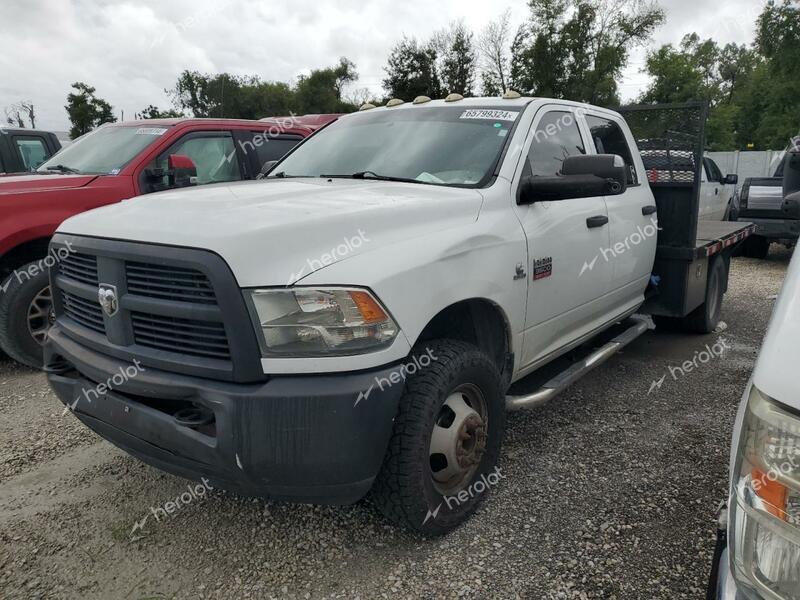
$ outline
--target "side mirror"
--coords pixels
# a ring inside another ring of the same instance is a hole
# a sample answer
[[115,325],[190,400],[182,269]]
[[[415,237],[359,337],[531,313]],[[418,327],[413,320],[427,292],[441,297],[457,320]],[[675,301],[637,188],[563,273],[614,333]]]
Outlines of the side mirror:
[[197,171],[195,163],[189,156],[176,154],[168,155],[168,174],[170,187],[185,187],[197,184]]
[[273,161],[268,161],[264,163],[257,178],[257,179],[261,179],[265,178],[268,174],[279,161],[275,160],[271,160]]
[[722,183],[726,185],[738,185],[739,178],[737,174],[729,174],[723,179]]
[[589,155],[567,157],[562,164],[561,175],[552,177],[533,176],[523,179],[520,187],[519,204],[528,204],[539,201],[552,201],[590,197],[620,195],[627,191],[628,179],[628,168],[621,156],[615,155]]

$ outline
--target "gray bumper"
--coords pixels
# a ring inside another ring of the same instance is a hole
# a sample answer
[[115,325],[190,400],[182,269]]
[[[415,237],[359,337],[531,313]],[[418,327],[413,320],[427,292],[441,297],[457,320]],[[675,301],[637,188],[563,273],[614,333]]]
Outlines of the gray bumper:
[[745,217],[739,217],[738,221],[754,223],[756,226],[756,230],[755,234],[769,239],[778,240],[797,240],[800,236],[800,221],[789,219],[779,219],[757,218],[750,216]]
[[716,593],[715,600],[736,600],[740,598],[736,584],[730,566],[729,555],[727,546],[722,552],[719,558],[718,569],[718,575],[716,583]]

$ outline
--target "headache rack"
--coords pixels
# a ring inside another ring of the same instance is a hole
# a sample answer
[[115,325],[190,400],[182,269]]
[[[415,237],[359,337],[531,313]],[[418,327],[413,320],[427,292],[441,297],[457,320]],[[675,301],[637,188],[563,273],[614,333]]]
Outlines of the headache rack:
[[677,317],[685,317],[704,302],[706,290],[709,260],[719,253],[728,267],[733,248],[753,233],[756,226],[748,223],[699,220],[701,187],[708,103],[704,102],[628,106],[615,109],[626,119],[637,143],[657,205],[659,227],[658,246],[652,282],[644,309],[649,314]]

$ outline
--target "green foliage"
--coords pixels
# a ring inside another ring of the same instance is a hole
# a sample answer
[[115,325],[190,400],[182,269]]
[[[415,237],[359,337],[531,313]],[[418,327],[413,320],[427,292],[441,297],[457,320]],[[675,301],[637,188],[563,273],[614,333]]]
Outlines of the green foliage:
[[696,34],[686,36],[678,49],[668,44],[647,55],[646,72],[654,78],[651,86],[640,99],[644,102],[667,103],[706,99],[712,107],[708,125],[707,140],[711,150],[752,149],[777,149],[785,147],[788,139],[800,130],[800,12],[790,0],[769,2],[759,18],[756,43],[753,47],[731,44],[721,47],[711,39],[702,42]]
[[342,57],[336,66],[324,69],[313,70],[308,76],[301,76],[295,86],[280,82],[265,82],[256,76],[237,76],[225,73],[212,75],[188,70],[181,73],[174,88],[165,91],[171,96],[175,108],[182,113],[187,112],[196,117],[256,119],[272,116],[280,116],[292,114],[352,112],[356,107],[342,98],[343,88],[357,79],[355,64]]
[[103,124],[116,121],[109,103],[95,96],[95,88],[81,82],[76,82],[71,86],[76,92],[68,94],[66,109],[71,124],[70,135],[72,140]]
[[438,54],[433,44],[420,45],[414,38],[404,38],[392,49],[385,68],[387,76],[383,81],[383,85],[389,96],[406,100],[413,100],[416,96],[424,95],[433,98],[441,98],[442,88],[437,66]]
[[135,114],[135,119],[155,119],[178,118],[184,116],[183,114],[175,110],[162,110],[153,105],[149,105],[140,112]]
[[452,23],[449,30],[439,35],[440,75],[443,94],[457,93],[467,97],[472,96],[476,77],[477,63],[477,56],[472,33],[466,28],[462,22]]
[[664,20],[665,14],[657,5],[641,0],[529,0],[531,14],[529,20],[519,28],[512,47],[511,72],[511,85],[516,89],[539,96],[569,99],[603,105],[615,104],[620,101],[617,81],[628,62],[630,48],[648,41],[655,30]]

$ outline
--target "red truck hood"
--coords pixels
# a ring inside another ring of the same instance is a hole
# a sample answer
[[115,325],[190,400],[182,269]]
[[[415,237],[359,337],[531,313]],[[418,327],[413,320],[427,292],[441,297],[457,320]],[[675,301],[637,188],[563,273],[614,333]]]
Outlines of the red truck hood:
[[13,175],[0,177],[0,195],[13,193],[65,189],[83,187],[98,177],[94,175],[45,174],[25,174],[23,175]]

